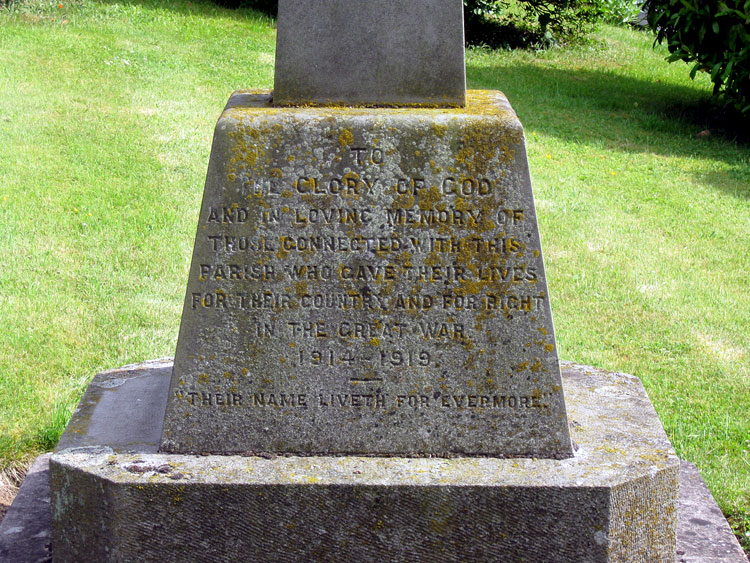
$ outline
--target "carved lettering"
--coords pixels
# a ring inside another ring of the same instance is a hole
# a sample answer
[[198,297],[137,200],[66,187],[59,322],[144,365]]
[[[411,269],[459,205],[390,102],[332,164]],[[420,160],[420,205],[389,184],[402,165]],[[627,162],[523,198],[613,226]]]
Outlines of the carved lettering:
[[252,407],[275,407],[282,408],[286,407],[297,408],[308,408],[307,395],[298,393],[265,393],[262,392],[253,394]]
[[535,396],[477,395],[453,394],[443,394],[440,399],[440,407],[445,408],[470,409],[536,409],[549,408],[549,405],[542,402],[540,398]]
[[486,196],[491,194],[492,190],[492,186],[490,180],[482,178],[466,178],[446,177],[442,183],[442,192],[444,195],[459,196]]
[[[397,126],[365,131],[323,120],[319,135],[296,139],[274,138],[265,146],[252,133],[255,124],[249,118],[228,142],[233,148],[226,169],[210,177],[200,216],[185,308],[190,329],[179,350],[184,382],[173,384],[181,412],[175,427],[200,420],[220,428],[243,427],[237,438],[248,451],[274,451],[275,444],[290,444],[292,453],[308,454],[319,437],[331,453],[419,454],[505,454],[504,435],[513,444],[560,419],[555,395],[560,383],[555,377],[556,356],[532,197],[522,169],[509,158],[518,145],[499,143],[480,151],[471,137],[449,127],[425,128],[416,135],[403,135]],[[468,425],[454,444],[444,428],[453,424]],[[329,435],[333,423],[344,429],[339,437]],[[286,126],[284,135],[297,135]]]
[[481,210],[470,209],[460,210],[454,208],[448,209],[424,209],[420,208],[408,209],[396,208],[398,209],[386,209],[387,220],[389,226],[403,225],[414,226],[429,226],[444,225],[460,227],[474,227],[480,224],[482,220],[482,214]]
[[383,149],[366,147],[358,148],[353,147],[350,149],[352,158],[358,166],[363,166],[373,164],[380,165],[384,164],[385,160]]
[[328,394],[318,393],[318,406],[321,408],[343,408],[347,407],[356,408],[372,408],[381,409],[386,407],[386,396],[380,393],[370,394]]
[[241,394],[229,392],[227,393],[193,392],[182,392],[178,391],[176,394],[177,398],[186,400],[188,404],[196,406],[209,407],[216,406],[239,407],[243,406],[243,398]]
[[275,266],[268,264],[262,265],[258,264],[199,264],[200,272],[199,277],[200,281],[205,281],[209,279],[216,280],[231,280],[270,281],[274,280],[276,276]]
[[349,208],[309,209],[309,210],[297,208],[293,212],[293,225],[298,226],[317,225],[348,224],[363,225],[369,223],[372,219],[372,212],[369,208],[365,209]]
[[240,207],[235,205],[235,206],[217,208],[215,207],[209,207],[208,212],[207,223],[236,224],[243,224],[247,222],[250,215],[249,207]]

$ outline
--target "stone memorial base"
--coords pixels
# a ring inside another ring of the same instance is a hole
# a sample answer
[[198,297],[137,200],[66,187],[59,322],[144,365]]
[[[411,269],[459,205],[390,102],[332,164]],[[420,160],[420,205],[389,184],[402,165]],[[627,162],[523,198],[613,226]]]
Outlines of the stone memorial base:
[[[50,462],[53,546],[56,561],[246,561],[288,561],[311,560],[339,561],[674,561],[679,462],[638,378],[575,365],[562,366],[572,436],[577,448],[575,458],[564,460],[474,458],[294,457],[187,456],[155,453],[160,427],[138,428],[134,421],[159,418],[153,407],[166,402],[166,389],[171,365],[158,366],[154,369],[131,374],[118,370],[96,376]],[[106,420],[116,410],[131,413],[121,420]]]

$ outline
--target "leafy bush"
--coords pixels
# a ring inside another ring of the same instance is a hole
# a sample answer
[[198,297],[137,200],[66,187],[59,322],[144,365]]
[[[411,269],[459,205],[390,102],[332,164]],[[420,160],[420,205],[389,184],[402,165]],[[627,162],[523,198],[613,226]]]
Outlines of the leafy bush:
[[[536,47],[579,40],[586,34],[601,17],[603,3],[612,2],[627,2],[631,0],[463,0],[467,43],[477,45],[487,45],[493,47]],[[275,16],[277,11],[277,0],[214,0],[217,4],[230,8],[248,7],[256,9]]]
[[670,62],[680,60],[693,64],[690,74],[693,79],[698,71],[708,72],[714,85],[714,95],[717,100],[732,106],[746,115],[750,115],[750,0],[646,0],[645,6],[648,11],[648,22],[657,35],[656,42],[666,42],[670,54],[668,58]]
[[636,21],[641,11],[644,0],[600,0],[601,4],[603,21],[616,25],[621,24],[630,24]]
[[465,9],[477,15],[495,15],[502,10],[501,6],[502,2],[498,0],[463,0]]
[[467,44],[484,44],[494,47],[509,47],[548,46],[552,44],[580,41],[602,17],[602,0],[464,0]]
[[215,3],[221,6],[232,9],[241,8],[250,8],[258,10],[274,17],[276,16],[277,12],[278,4],[277,0],[214,0]]

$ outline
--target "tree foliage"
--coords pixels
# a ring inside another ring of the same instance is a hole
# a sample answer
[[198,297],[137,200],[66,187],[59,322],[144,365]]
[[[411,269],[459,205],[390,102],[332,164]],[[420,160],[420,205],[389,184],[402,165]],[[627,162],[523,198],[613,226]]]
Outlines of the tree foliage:
[[643,0],[600,0],[603,11],[603,20],[607,23],[616,24],[632,24],[637,21],[643,5]]
[[731,105],[746,115],[750,115],[750,0],[646,0],[645,7],[648,12],[648,22],[657,35],[656,41],[666,44],[670,54],[668,58],[670,62],[680,60],[693,64],[690,72],[693,79],[698,72],[708,72],[714,85],[714,95],[717,100]]
[[[491,46],[521,47],[534,46],[546,46],[557,43],[564,43],[581,40],[592,30],[595,24],[602,17],[604,0],[464,0],[467,42],[471,44],[487,44]],[[498,28],[493,32],[492,23]]]
[[[463,0],[467,43],[477,45],[482,44],[494,47],[535,47],[578,40],[584,37],[602,15],[602,7],[606,1],[622,2],[627,0]],[[214,0],[219,4],[231,8],[250,7],[275,16],[277,9],[277,0]]]

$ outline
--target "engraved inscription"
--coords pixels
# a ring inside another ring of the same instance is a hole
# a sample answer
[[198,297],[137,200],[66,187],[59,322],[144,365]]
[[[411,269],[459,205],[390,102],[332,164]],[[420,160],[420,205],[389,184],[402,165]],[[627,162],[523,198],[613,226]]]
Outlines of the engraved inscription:
[[[425,343],[451,341],[471,346],[481,337],[482,326],[468,321],[480,313],[493,316],[496,322],[512,322],[516,313],[529,314],[545,310],[545,293],[533,290],[538,281],[539,251],[528,249],[527,208],[481,205],[504,192],[498,179],[451,174],[436,177],[383,177],[388,154],[380,147],[360,146],[343,151],[351,166],[341,177],[309,174],[288,177],[279,169],[271,181],[245,181],[239,193],[251,200],[258,196],[274,198],[258,208],[235,201],[224,205],[209,205],[204,213],[206,227],[221,226],[220,232],[205,234],[207,261],[197,264],[197,281],[206,286],[217,285],[221,288],[190,293],[190,308],[230,316],[240,313],[273,315],[255,323],[255,336],[268,339],[283,338],[291,342],[315,340],[327,346],[297,349],[276,358],[280,362],[297,368],[370,369],[417,369],[438,366],[442,350],[391,347],[388,343],[414,339]],[[360,372],[346,378],[350,383],[383,382],[385,377]],[[346,312],[397,315],[367,320],[334,316]],[[356,354],[341,343],[359,343],[378,349]],[[386,234],[370,237],[360,228],[390,229]],[[402,319],[402,313],[428,314],[424,319]],[[316,311],[331,319],[311,319],[302,313]],[[393,284],[412,286],[409,292],[391,290]],[[459,323],[454,315],[471,315]],[[423,154],[423,160],[433,162],[432,154]],[[490,236],[473,234],[490,230]]]
[[[249,406],[253,408],[263,407],[290,408],[384,408],[391,406],[402,408],[427,409],[431,408],[448,409],[541,409],[550,408],[537,396],[449,394],[437,394],[432,396],[424,394],[398,394],[391,396],[382,393],[366,394],[356,394],[344,393],[334,394],[318,393],[313,397],[305,393],[261,393],[253,393]],[[175,397],[197,407],[238,407],[243,405],[243,395],[234,393],[214,393],[178,392]]]
[[[296,453],[453,454],[469,455],[553,452],[566,438],[558,362],[534,206],[519,133],[501,121],[489,128],[428,113],[409,126],[414,111],[382,110],[387,117],[362,121],[365,111],[306,109],[295,125],[272,112],[262,116],[237,110],[218,133],[222,158],[213,157],[195,240],[173,380],[167,430],[190,428],[185,438],[170,436],[165,441],[166,449],[205,452],[193,436],[230,443],[223,451],[271,451]],[[326,117],[328,111],[341,112],[343,123]],[[239,429],[231,436],[217,430],[230,426]],[[530,448],[528,436],[545,445]],[[209,425],[218,438],[200,426],[200,420]]]

